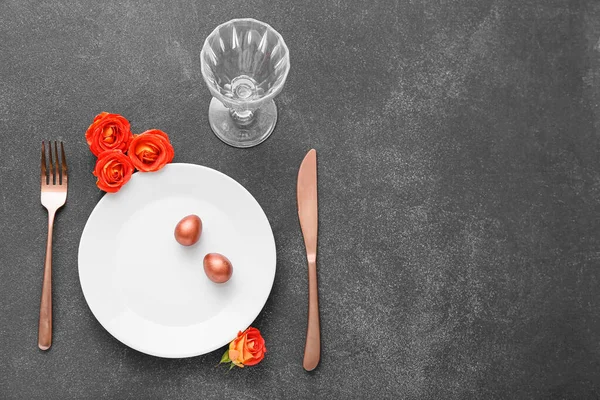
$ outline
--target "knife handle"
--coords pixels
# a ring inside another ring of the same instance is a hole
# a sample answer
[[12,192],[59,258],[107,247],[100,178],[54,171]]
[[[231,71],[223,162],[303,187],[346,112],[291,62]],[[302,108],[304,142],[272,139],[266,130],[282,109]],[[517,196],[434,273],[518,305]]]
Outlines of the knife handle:
[[315,369],[319,362],[320,358],[320,323],[319,318],[318,295],[316,260],[309,260],[308,265],[309,291],[308,323],[303,365],[304,369],[308,371]]

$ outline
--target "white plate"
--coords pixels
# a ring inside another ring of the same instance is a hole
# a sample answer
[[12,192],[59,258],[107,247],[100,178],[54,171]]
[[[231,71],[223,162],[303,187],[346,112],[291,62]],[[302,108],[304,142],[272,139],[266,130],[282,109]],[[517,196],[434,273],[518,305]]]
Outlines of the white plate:
[[[276,257],[274,237],[266,215],[251,194],[233,179],[212,169],[190,164],[169,164],[160,171],[152,173],[136,173],[118,193],[105,195],[92,212],[83,231],[79,248],[79,272],[82,289],[91,311],[106,330],[123,343],[139,351],[159,357],[178,358],[205,354],[225,345],[253,322],[268,298],[275,277]],[[211,252],[221,253],[229,258],[233,266],[233,276],[226,284],[215,284],[206,277],[203,268],[203,256]],[[197,214],[203,221],[202,237],[193,247],[180,246],[174,239],[174,228],[181,219],[190,214]]]

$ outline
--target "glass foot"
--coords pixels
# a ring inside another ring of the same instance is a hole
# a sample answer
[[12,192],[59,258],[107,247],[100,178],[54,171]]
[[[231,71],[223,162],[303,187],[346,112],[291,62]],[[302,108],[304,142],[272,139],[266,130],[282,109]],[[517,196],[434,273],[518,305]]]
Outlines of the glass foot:
[[213,97],[210,103],[209,110],[209,120],[211,128],[217,137],[228,145],[238,148],[246,148],[258,145],[268,138],[274,129],[277,119],[277,109],[273,99],[254,112],[252,119],[247,122],[239,122],[233,119],[229,109],[224,106],[219,100]]

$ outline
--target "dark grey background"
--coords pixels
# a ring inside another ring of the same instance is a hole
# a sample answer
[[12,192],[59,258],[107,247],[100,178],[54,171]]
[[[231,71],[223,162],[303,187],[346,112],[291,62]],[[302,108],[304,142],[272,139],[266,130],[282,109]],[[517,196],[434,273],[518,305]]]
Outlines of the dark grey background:
[[[2,226],[0,289],[0,399],[165,398],[404,398],[408,399],[597,398],[600,394],[600,219],[600,4],[596,1],[535,0],[275,1],[173,1],[163,4],[136,2],[29,2],[0,0],[0,206]],[[171,134],[177,161],[202,164],[224,172],[246,186],[264,208],[277,239],[278,271],[270,298],[254,325],[263,331],[269,352],[260,366],[229,372],[215,367],[222,351],[191,359],[165,360],[137,353],[111,337],[93,317],[83,297],[77,271],[77,248],[84,224],[101,195],[91,174],[95,158],[88,152],[83,135],[94,115],[104,110],[126,115],[135,132],[157,127]],[[201,77],[199,55],[202,42],[217,24],[243,15],[264,20],[281,32],[290,48],[292,68],[285,88],[276,101],[281,116],[271,139],[251,150],[232,149],[219,141],[210,131],[206,115],[210,96]],[[319,266],[323,361],[310,375],[301,368],[306,319],[307,283],[304,250],[294,205],[297,168],[311,146],[319,153],[320,227]],[[40,140],[64,139],[71,171],[69,200],[57,217],[54,248],[54,345],[48,353],[37,350],[37,325],[46,229],[46,211],[40,206],[38,177]]]

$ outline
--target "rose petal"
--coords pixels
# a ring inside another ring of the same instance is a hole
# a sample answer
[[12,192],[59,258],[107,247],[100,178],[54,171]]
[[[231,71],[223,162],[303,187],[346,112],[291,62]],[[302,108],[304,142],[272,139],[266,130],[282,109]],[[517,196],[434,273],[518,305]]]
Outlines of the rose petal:
[[239,351],[235,350],[229,350],[229,356],[230,360],[235,361],[237,361],[239,356]]
[[129,146],[129,156],[134,166],[139,170],[145,172],[157,171],[173,160],[174,155],[174,151],[166,133],[159,130],[153,129],[142,133],[134,137]]
[[128,182],[132,175],[134,168],[129,158],[120,150],[108,150],[100,153],[93,173],[97,178],[97,186],[102,190],[109,192],[117,192],[124,184]]
[[132,138],[129,122],[125,118],[118,114],[111,114],[103,112],[95,117],[93,122],[86,132],[86,140],[92,153],[98,157],[103,151],[110,150],[119,150],[126,151]]

